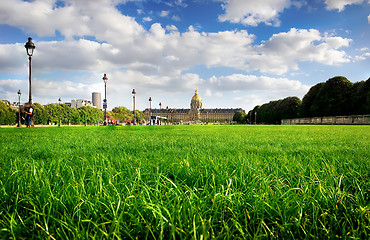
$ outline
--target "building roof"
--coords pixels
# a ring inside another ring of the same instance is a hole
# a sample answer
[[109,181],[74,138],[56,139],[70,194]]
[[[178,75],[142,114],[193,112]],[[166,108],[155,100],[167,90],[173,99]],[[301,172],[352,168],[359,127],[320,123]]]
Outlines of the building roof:
[[[191,108],[193,108],[198,109],[200,113],[234,113],[238,111],[241,111],[246,112],[241,108],[229,108],[221,109],[223,108],[203,109],[202,106],[202,100],[198,93],[198,90],[195,90],[195,93],[191,100]],[[151,112],[155,114],[166,113],[189,113],[191,109],[183,109],[185,108],[178,109],[174,108],[170,108],[165,108],[159,109],[153,108],[151,110]],[[151,109],[147,108],[142,112],[149,112],[150,110]]]

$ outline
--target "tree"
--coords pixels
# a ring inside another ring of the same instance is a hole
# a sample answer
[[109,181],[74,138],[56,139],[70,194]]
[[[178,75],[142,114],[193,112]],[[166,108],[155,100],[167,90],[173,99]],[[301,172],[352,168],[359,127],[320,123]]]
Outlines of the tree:
[[300,115],[304,117],[309,117],[318,116],[319,109],[315,109],[317,108],[317,106],[313,106],[313,102],[314,102],[316,98],[318,93],[325,83],[319,83],[310,88],[310,89],[307,94],[303,97],[301,106],[300,111]]
[[95,107],[89,106],[87,106],[88,112],[88,123],[93,124],[100,122],[102,122],[104,119],[104,112],[99,109]]
[[350,102],[351,92],[353,84],[346,78],[341,76],[337,76],[326,81],[324,85],[320,89],[315,98],[313,102],[311,107],[318,110],[316,111],[317,116],[328,116],[349,115],[351,111],[350,106]]
[[299,116],[299,110],[301,106],[301,100],[297,97],[287,97],[287,98],[274,101],[270,101],[269,103],[264,104],[258,109],[257,114],[258,122],[261,122],[267,124],[280,124],[282,119],[293,118],[295,118]]
[[114,108],[113,108],[111,112],[110,113],[111,117],[115,119],[120,121],[121,122],[125,122],[129,119],[133,119],[134,117],[132,112],[125,107],[119,106]]
[[34,124],[47,124],[48,120],[48,113],[42,105],[38,103],[33,103],[34,114]]
[[[319,83],[312,87],[309,91],[304,97],[302,102],[302,106],[300,112],[303,117],[324,116],[350,115],[354,113],[353,109],[353,105],[354,93],[367,92],[361,90],[362,84],[358,84],[354,85],[346,78],[341,76],[337,76],[328,80],[324,83]],[[365,97],[359,97],[355,104],[363,105],[358,101],[365,101],[366,103]]]
[[363,81],[355,83],[353,86],[351,94],[351,114],[370,114],[370,77],[367,81]]
[[248,112],[247,118],[253,122],[264,123],[277,124],[283,119],[302,117],[351,115],[356,114],[370,114],[370,79],[353,84],[346,78],[341,76],[337,76],[329,79],[325,82],[319,83],[310,88],[310,89],[301,101],[298,97],[289,97],[282,100],[272,101],[261,106],[257,106],[252,110]]
[[61,124],[69,124],[67,123],[76,124],[84,124],[86,119],[86,124],[94,124],[98,122],[103,122],[103,112],[99,109],[89,106],[84,106],[77,109],[69,107],[65,104],[51,104],[45,105],[45,109],[48,113],[48,121],[46,122],[57,124],[59,121],[59,106],[60,108],[60,114]]
[[0,102],[0,125],[14,125],[16,122],[17,117],[16,116],[18,112],[19,111],[14,110],[7,104],[1,101]]
[[145,116],[143,112],[139,110],[135,110],[135,113],[137,122],[139,122],[141,120],[145,119]]
[[77,109],[77,110],[79,114],[78,122],[76,123],[84,124],[85,122],[88,124],[94,124],[98,122],[102,122],[104,117],[104,113],[100,110],[94,107],[88,106],[84,106]]
[[261,107],[262,106],[256,105],[258,106],[255,106],[253,110],[249,111],[247,115],[247,121],[248,119],[250,123],[254,123],[257,124],[258,120],[258,112]]
[[61,105],[62,109],[62,117],[63,115],[61,122],[67,124],[69,123],[74,124],[79,124],[80,122],[80,114],[77,108],[72,108],[64,104]]
[[302,102],[298,97],[288,97],[284,99],[283,99],[282,103],[281,103],[279,111],[280,111],[280,123],[282,119],[296,118],[299,117],[299,109],[301,108]]
[[58,121],[58,106],[54,104],[48,104],[44,106],[44,108],[47,112],[47,117],[48,115],[47,122],[48,123],[52,123],[56,124]]
[[236,111],[233,117],[233,121],[236,121],[238,123],[246,123],[247,121],[247,115],[244,111],[238,110],[240,111]]

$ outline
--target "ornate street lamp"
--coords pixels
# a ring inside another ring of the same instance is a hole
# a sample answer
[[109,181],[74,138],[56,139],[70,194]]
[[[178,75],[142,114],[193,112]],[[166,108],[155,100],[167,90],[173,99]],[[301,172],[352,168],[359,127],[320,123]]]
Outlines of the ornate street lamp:
[[85,108],[85,126],[87,126],[87,100],[83,100],[83,101]]
[[108,79],[106,74],[105,73],[103,78],[102,78],[104,82],[105,88],[105,97],[103,101],[104,115],[104,125],[107,125],[107,101],[106,90],[106,86]]
[[166,110],[165,118],[166,116],[168,121],[168,116],[169,108],[167,105]]
[[19,114],[18,119],[18,127],[21,127],[21,107],[20,100],[21,94],[21,90],[20,90],[17,92],[19,100],[18,103],[19,107],[19,111],[18,116]]
[[[33,44],[32,39],[30,36],[28,39],[28,42],[25,44],[26,52],[29,57],[29,103],[32,104],[32,99],[31,82],[31,63],[32,57],[35,47],[34,42]],[[32,113],[31,118],[31,126],[34,126],[33,115]]]
[[61,103],[61,98],[58,99],[59,103],[59,120],[58,125],[60,128],[61,124],[61,115],[60,117],[61,113],[60,105]]
[[134,116],[134,120],[136,120],[135,105],[135,98],[136,92],[134,88],[132,92],[133,96],[133,108]]
[[161,115],[161,111],[162,103],[160,101],[159,105],[160,109],[160,117]]
[[153,98],[149,97],[150,108],[149,111],[150,109],[149,120],[151,119],[152,112],[151,107],[152,99]]

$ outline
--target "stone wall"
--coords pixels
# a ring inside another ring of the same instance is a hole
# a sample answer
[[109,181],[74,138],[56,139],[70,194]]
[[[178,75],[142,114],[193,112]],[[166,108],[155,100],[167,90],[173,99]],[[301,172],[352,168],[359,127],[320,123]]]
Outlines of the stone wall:
[[283,119],[281,122],[282,125],[301,125],[308,124],[313,125],[317,124],[322,125],[370,125],[370,115],[352,115],[350,116],[337,116],[317,117],[303,118],[287,119]]

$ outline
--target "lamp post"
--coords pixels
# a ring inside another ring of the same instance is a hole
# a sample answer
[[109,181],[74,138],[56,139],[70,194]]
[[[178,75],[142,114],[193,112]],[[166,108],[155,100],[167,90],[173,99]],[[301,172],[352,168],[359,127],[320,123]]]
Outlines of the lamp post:
[[257,110],[255,113],[255,124],[257,124]]
[[87,104],[86,100],[83,100],[83,101],[85,108],[85,126],[87,126]]
[[160,101],[159,105],[160,109],[160,114],[159,114],[161,117],[161,111],[162,103]]
[[18,127],[21,127],[21,107],[20,100],[21,94],[21,90],[20,90],[17,92],[19,100],[18,103],[19,107],[19,111],[18,116],[19,114],[18,119]]
[[60,128],[61,124],[61,115],[60,117],[61,113],[60,105],[61,103],[61,98],[58,99],[59,103],[59,118],[58,125]]
[[166,116],[168,121],[168,116],[169,108],[167,105],[166,110],[165,118]]
[[[29,57],[29,103],[32,104],[32,99],[31,82],[31,63],[32,57],[35,47],[34,42],[33,44],[32,39],[30,36],[28,39],[28,42],[25,44],[26,52]],[[31,118],[31,126],[34,126],[33,115],[32,113]]]
[[151,106],[152,98],[150,97],[149,98],[150,108],[149,111],[150,109],[149,117],[149,121],[151,118],[152,113]]
[[104,115],[104,125],[107,125],[107,101],[106,90],[106,86],[108,79],[106,74],[105,73],[103,78],[102,78],[104,82],[105,90],[105,97],[103,101]]
[[134,88],[132,92],[133,96],[133,108],[134,116],[134,120],[136,120],[135,105],[135,98],[136,92]]

